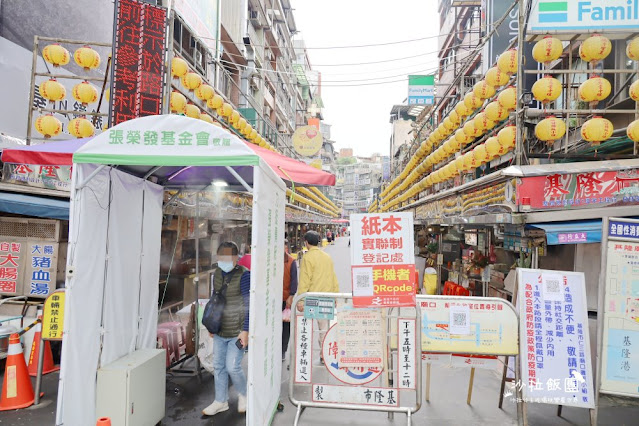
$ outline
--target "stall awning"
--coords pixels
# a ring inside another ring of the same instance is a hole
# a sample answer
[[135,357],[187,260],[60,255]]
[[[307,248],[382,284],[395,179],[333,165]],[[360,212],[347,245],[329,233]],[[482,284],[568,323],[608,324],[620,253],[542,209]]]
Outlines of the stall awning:
[[22,194],[4,192],[0,192],[0,211],[8,213],[44,218],[69,220],[69,210],[70,202],[66,200]]
[[[71,165],[73,161],[73,155],[85,145],[91,138],[51,142],[37,145],[8,148],[2,152],[2,161],[9,163],[44,165]],[[246,151],[262,158],[275,173],[284,181],[292,181],[297,185],[330,186],[335,186],[335,176],[331,174],[310,166],[303,162],[263,148],[248,142],[241,141],[252,150]],[[167,175],[171,175],[176,171],[165,168]],[[200,156],[197,160],[206,161],[206,157]],[[225,175],[217,177],[223,180]]]
[[559,222],[538,223],[526,225],[532,227],[542,229],[546,232],[547,244],[550,245],[576,244],[583,243],[593,243],[601,241],[602,233],[602,220],[579,220],[581,221]]

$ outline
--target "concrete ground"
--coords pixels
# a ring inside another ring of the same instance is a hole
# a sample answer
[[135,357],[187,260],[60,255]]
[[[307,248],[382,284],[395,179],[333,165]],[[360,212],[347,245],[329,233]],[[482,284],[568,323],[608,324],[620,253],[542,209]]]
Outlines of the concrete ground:
[[[432,366],[430,401],[425,402],[413,418],[413,425],[517,425],[516,404],[506,397],[502,411],[498,407],[500,376],[497,371],[476,369],[471,405],[466,404],[467,391],[470,369],[452,368]],[[237,395],[231,387],[230,410],[210,418],[201,415],[201,410],[213,401],[213,377],[206,372],[200,377],[167,377],[167,413],[162,425],[245,425],[244,416],[236,413]],[[406,425],[406,415],[396,414],[393,420],[389,420],[386,413],[318,409],[308,408],[302,415],[300,424],[306,426],[341,425],[363,426],[380,425]],[[55,401],[58,379],[58,373],[52,373],[44,377],[43,387],[44,395],[41,406],[0,413],[0,425],[53,425],[55,420]],[[561,417],[556,416],[557,406],[542,404],[528,404],[529,425],[558,426],[589,425],[589,410],[565,407]],[[325,248],[334,260],[341,291],[350,293],[350,255],[347,238],[338,238],[335,244]],[[611,408],[604,406],[599,411],[599,425],[639,425],[639,407],[619,407]],[[288,401],[288,387],[289,371],[283,367],[281,396],[285,409],[274,417],[273,425],[292,425],[295,415],[295,407]],[[322,365],[316,365],[313,371],[325,369]]]

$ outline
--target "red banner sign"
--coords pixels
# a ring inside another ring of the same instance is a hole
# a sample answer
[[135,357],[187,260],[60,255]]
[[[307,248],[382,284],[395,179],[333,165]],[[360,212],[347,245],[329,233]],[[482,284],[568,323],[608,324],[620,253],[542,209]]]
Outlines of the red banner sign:
[[522,178],[520,183],[517,187],[517,201],[519,206],[528,206],[533,210],[546,210],[592,208],[607,206],[639,204],[639,168],[621,171],[589,172],[578,174],[556,174]]
[[359,295],[353,298],[353,303],[355,307],[384,307],[415,306],[416,301],[417,277],[415,265],[378,265],[370,266],[352,267],[354,294]]

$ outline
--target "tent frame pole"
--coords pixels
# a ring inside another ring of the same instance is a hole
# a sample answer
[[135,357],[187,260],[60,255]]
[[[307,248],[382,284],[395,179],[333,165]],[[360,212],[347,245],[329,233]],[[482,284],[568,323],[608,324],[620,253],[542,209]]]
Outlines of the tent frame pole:
[[229,166],[225,166],[225,167],[242,185],[249,193],[253,193],[253,189],[247,183],[233,168]]

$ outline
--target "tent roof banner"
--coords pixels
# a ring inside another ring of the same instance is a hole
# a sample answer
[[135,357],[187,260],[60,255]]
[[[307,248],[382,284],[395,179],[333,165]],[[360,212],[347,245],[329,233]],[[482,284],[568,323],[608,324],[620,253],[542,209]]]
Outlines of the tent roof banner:
[[79,139],[5,149],[2,154],[2,161],[9,163],[48,165],[70,165],[74,163],[93,163],[132,166],[124,169],[143,177],[154,166],[162,166],[161,170],[152,174],[160,178],[178,185],[188,177],[192,183],[195,174],[201,175],[199,180],[228,178],[228,171],[201,170],[198,166],[240,166],[256,166],[261,158],[280,178],[300,185],[331,186],[335,184],[335,175],[313,168],[302,162],[247,142],[224,129],[199,120],[177,115],[160,115],[144,117],[122,123],[93,138]]

